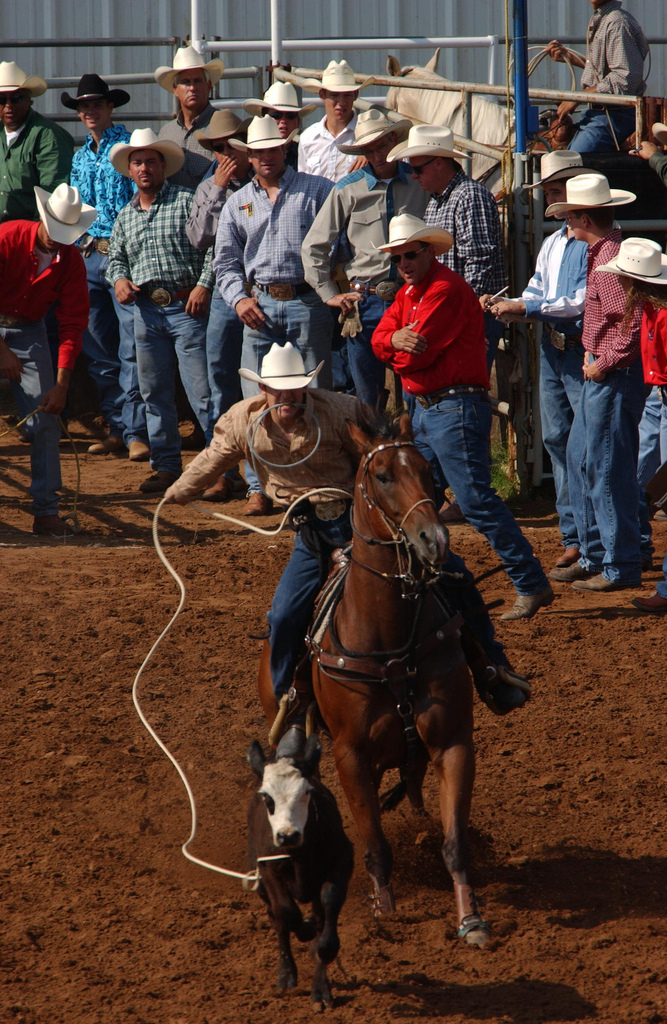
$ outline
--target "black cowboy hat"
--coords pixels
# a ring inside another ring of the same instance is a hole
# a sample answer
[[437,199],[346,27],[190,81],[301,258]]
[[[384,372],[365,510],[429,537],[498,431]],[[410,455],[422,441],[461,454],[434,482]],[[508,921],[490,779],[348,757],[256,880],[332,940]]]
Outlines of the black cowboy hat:
[[131,96],[122,89],[110,89],[107,83],[97,74],[86,74],[81,77],[77,89],[77,95],[73,98],[66,91],[61,94],[61,103],[71,109],[76,110],[79,103],[85,100],[104,99],[114,104],[114,107],[119,107],[129,102]]

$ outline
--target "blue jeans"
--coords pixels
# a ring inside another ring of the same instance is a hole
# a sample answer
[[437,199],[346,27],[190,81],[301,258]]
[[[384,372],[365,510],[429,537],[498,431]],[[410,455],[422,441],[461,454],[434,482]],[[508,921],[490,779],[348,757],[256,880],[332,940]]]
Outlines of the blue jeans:
[[175,399],[175,372],[177,363],[185,391],[195,416],[205,432],[208,426],[209,390],[206,357],[206,339],[207,317],[193,317],[185,313],[185,303],[178,301],[164,307],[157,306],[148,297],[138,296],[134,309],[134,328],[140,389],[146,405],[146,416],[152,468],[156,471],[166,471],[178,476],[181,471],[181,443]]
[[220,416],[241,398],[241,381],[238,372],[240,366],[243,341],[243,323],[234,311],[222,298],[216,287],[211,300],[206,338],[206,352],[210,396],[209,424],[206,433],[206,442],[210,443],[215,425]]
[[[606,111],[588,109],[583,114],[576,126],[576,132],[568,148],[579,153],[608,152],[616,151],[617,147],[609,127],[609,123]],[[608,108],[614,132],[619,146],[635,129],[635,108],[624,108],[618,109]]]
[[[23,371],[19,382],[11,382],[12,391],[18,407],[19,418],[22,419],[38,407],[43,397],[56,383],[44,320],[11,328],[0,328],[0,333],[9,348],[21,362]],[[59,498],[58,492],[62,485],[59,452],[60,428],[57,415],[39,412],[26,423],[32,439],[31,456],[31,481],[29,492],[33,499],[31,509],[33,516],[40,517],[57,514]]]
[[487,539],[502,562],[519,595],[532,595],[546,588],[548,582],[540,564],[510,511],[490,484],[489,441],[492,414],[487,395],[479,393],[447,396],[426,410],[415,401],[412,421],[416,445],[435,470],[437,480],[443,474],[453,491],[464,516]]
[[601,573],[611,582],[638,584],[641,578],[639,511],[639,488],[636,471],[639,445],[638,429],[644,405],[645,395],[641,360],[637,359],[629,368],[611,371],[600,384],[586,380],[571,431],[567,455],[567,464],[571,506],[580,543],[580,563],[584,568]]
[[656,586],[657,591],[660,596],[667,599],[667,552],[664,557],[663,564],[662,568],[664,577],[663,581],[660,581]]
[[663,404],[658,389],[654,386],[647,397],[639,429],[638,481],[640,490],[640,525],[642,558],[650,558],[654,554],[649,506],[645,491],[646,486],[655,473],[667,459],[667,406]]
[[357,398],[374,407],[384,386],[386,366],[375,357],[371,345],[371,338],[382,317],[391,304],[373,295],[365,294],[358,304],[358,308],[362,329],[356,336],[347,338],[347,359]]
[[584,352],[582,344],[560,351],[545,338],[541,345],[540,368],[540,410],[544,445],[549,454],[552,464],[560,532],[564,548],[579,547],[579,541],[570,502],[567,472],[567,445],[573,421],[580,399],[583,386],[583,366]]
[[89,361],[88,371],[98,390],[101,410],[112,436],[123,438],[127,445],[132,441],[147,441],[146,412],[139,388],[134,337],[134,311],[132,307],[121,305],[116,299],[114,289],[106,279],[108,258],[94,250],[84,260],[87,277],[90,305],[88,329],[83,333],[83,350]]

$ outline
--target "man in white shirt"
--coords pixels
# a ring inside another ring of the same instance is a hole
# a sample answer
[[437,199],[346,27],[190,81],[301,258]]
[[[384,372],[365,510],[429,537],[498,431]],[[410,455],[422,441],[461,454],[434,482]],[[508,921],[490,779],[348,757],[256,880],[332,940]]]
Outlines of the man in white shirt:
[[366,158],[342,153],[338,147],[341,144],[354,144],[357,115],[352,108],[360,90],[373,83],[370,77],[360,84],[356,84],[354,72],[343,59],[339,64],[332,60],[323,73],[322,80],[306,79],[303,85],[304,90],[318,93],[325,106],[325,115],[323,119],[310,126],[300,134],[299,144],[298,171],[318,175],[327,178],[335,183],[352,171],[365,166]]

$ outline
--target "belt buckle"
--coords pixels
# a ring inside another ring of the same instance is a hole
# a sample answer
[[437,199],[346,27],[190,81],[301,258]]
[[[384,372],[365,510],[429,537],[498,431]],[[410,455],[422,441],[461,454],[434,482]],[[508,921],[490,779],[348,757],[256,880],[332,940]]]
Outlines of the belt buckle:
[[331,521],[340,517],[345,512],[345,501],[341,499],[322,503],[315,504],[315,513],[317,518],[321,521]]
[[550,341],[553,346],[560,351],[564,351],[566,347],[566,338],[565,334],[552,328],[550,334]]
[[172,300],[170,293],[165,288],[155,288],[150,294],[150,298],[158,307],[164,307],[170,304]]
[[375,287],[375,296],[384,301],[393,301],[396,295],[398,290],[395,282],[387,280],[378,283]]
[[21,318],[14,317],[0,313],[0,327],[5,328],[12,328],[19,324],[19,319]]
[[288,284],[273,284],[268,286],[268,289],[270,297],[277,301],[287,301],[293,299],[295,295],[292,285]]
[[427,409],[430,404],[427,396],[421,395],[416,395],[415,398],[418,403],[423,407],[421,408]]
[[99,254],[103,255],[107,255],[109,251],[109,240],[104,238],[98,238],[94,240],[95,248]]

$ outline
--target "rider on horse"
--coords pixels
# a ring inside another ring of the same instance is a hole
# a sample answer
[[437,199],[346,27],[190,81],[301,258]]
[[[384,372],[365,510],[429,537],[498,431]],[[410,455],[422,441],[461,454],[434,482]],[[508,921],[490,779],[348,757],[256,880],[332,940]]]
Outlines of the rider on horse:
[[[352,537],[349,509],[360,453],[348,430],[348,420],[363,426],[374,414],[353,397],[310,387],[322,365],[307,374],[300,354],[289,342],[282,347],[275,343],[262,362],[260,375],[242,367],[240,375],[259,384],[261,394],[239,402],[218,420],[211,444],[191,462],[184,473],[166,492],[165,501],[184,505],[195,498],[222,473],[243,459],[253,464],[263,490],[277,503],[287,504],[316,488],[330,488],[334,494],[318,494],[302,500],[291,516],[296,535],[293,552],[279,582],[269,613],[271,678],[277,703],[290,692],[317,594],[326,577],[328,562],[334,550],[348,544]],[[488,666],[483,684],[475,670],[477,686],[491,696],[488,702],[497,713],[504,713],[524,703],[526,682],[511,671],[483,603],[461,558],[451,553],[443,569],[460,577],[450,596],[483,649]],[[302,729],[304,718],[299,704],[290,715],[290,725]],[[345,500],[336,490],[350,494]]]

